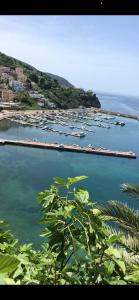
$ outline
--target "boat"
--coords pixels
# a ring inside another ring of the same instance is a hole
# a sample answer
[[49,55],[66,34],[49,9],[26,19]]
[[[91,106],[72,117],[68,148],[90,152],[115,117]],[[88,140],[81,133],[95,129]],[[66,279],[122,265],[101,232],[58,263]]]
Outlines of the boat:
[[86,133],[82,132],[75,132],[70,135],[72,135],[78,137],[85,137],[86,135]]

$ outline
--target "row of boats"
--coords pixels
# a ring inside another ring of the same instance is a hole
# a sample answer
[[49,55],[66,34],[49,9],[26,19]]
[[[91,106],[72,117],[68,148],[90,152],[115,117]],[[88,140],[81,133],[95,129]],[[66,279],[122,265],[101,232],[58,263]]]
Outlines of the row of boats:
[[[113,125],[119,125],[123,126],[126,124],[123,122],[116,121],[111,123],[111,119],[115,119],[117,117],[106,116],[98,113],[96,118],[96,114],[94,115],[88,112],[83,114],[76,112],[68,112],[64,111],[57,113],[52,111],[52,112],[48,114],[48,113],[44,111],[45,112],[39,112],[32,114],[24,113],[22,114],[16,113],[10,117],[12,121],[15,121],[23,125],[32,126],[40,128],[43,130],[49,131],[65,135],[66,136],[85,137],[88,131],[89,132],[95,133],[95,131],[91,129],[86,128],[88,127],[92,127],[94,126],[103,128],[110,129],[110,124]],[[61,125],[62,127],[66,126],[70,129],[79,129],[79,131],[68,132],[62,131],[59,129],[55,128],[55,125]],[[80,127],[76,125],[77,122],[82,124],[81,125]],[[92,121],[93,119],[94,123],[88,121]]]

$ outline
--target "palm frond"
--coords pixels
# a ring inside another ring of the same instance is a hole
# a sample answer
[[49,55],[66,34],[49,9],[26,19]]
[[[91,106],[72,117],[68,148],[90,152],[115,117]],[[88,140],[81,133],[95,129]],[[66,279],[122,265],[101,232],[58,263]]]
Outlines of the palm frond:
[[133,266],[131,265],[135,265],[139,266],[139,255],[135,255],[134,253],[131,253],[127,251],[123,250],[122,252],[122,256],[124,259],[124,260],[127,264],[128,265]]
[[139,239],[136,237],[131,236],[133,235],[128,234],[124,234],[122,230],[114,228],[110,225],[105,223],[104,227],[106,228],[109,235],[115,235],[120,236],[120,240],[116,242],[117,244],[123,246],[126,250],[127,248],[127,251],[133,252],[137,254],[139,254]]
[[125,183],[121,185],[121,188],[122,192],[126,192],[127,193],[131,196],[136,197],[134,198],[139,199],[139,185],[132,184],[128,183]]
[[139,254],[139,239],[130,235],[129,233],[127,236],[124,236],[121,238],[121,242],[124,247],[125,245],[125,247],[128,251],[133,252],[137,254]]
[[121,203],[117,201],[111,201],[113,200],[109,201],[108,201],[106,205],[100,206],[98,207],[101,212],[102,219],[107,221],[110,220],[115,222],[119,224],[121,229],[127,231],[131,232],[129,233],[137,237],[139,237],[139,213],[133,209],[129,208],[126,204]]
[[116,235],[120,235],[123,236],[121,235],[125,236],[124,235],[123,231],[113,227],[110,225],[106,223],[105,224],[104,222],[103,227],[107,229],[108,235],[113,235],[111,234]]
[[122,230],[116,229],[114,228],[110,225],[105,223],[104,227],[108,230],[107,231],[109,234],[110,235],[112,234],[121,236],[121,238],[117,241],[115,246],[117,246],[121,253],[123,258],[127,265],[132,266],[130,265],[135,265],[139,266],[139,241],[137,238],[133,238],[132,236],[128,234],[129,235],[124,235]]

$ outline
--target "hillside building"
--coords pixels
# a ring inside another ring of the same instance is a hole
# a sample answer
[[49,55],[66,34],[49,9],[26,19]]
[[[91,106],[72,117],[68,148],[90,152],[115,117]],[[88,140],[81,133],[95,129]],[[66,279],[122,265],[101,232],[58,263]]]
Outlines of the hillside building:
[[9,67],[5,67],[1,65],[0,66],[0,76],[3,72],[4,73],[10,72],[10,68]]
[[1,89],[0,90],[0,97],[1,101],[11,101],[9,100],[13,101],[15,99],[15,95],[11,90]]
[[18,82],[19,81],[26,82],[27,78],[27,76],[23,73],[23,69],[18,67],[18,68],[15,69],[16,74]]
[[24,84],[22,82],[14,80],[10,80],[12,81],[9,81],[9,87],[10,87],[14,89],[14,91],[18,92],[26,90],[25,89]]

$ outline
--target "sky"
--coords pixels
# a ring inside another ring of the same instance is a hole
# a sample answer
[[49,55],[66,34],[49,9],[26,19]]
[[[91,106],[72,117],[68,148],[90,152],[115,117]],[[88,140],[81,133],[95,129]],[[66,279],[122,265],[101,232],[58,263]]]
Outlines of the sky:
[[42,71],[52,73],[63,77],[70,81],[74,86],[86,89],[91,89],[95,92],[115,93],[123,95],[128,95],[139,96],[139,16],[99,16],[95,15],[89,16],[27,16],[8,16],[0,15],[0,51],[30,64]]

